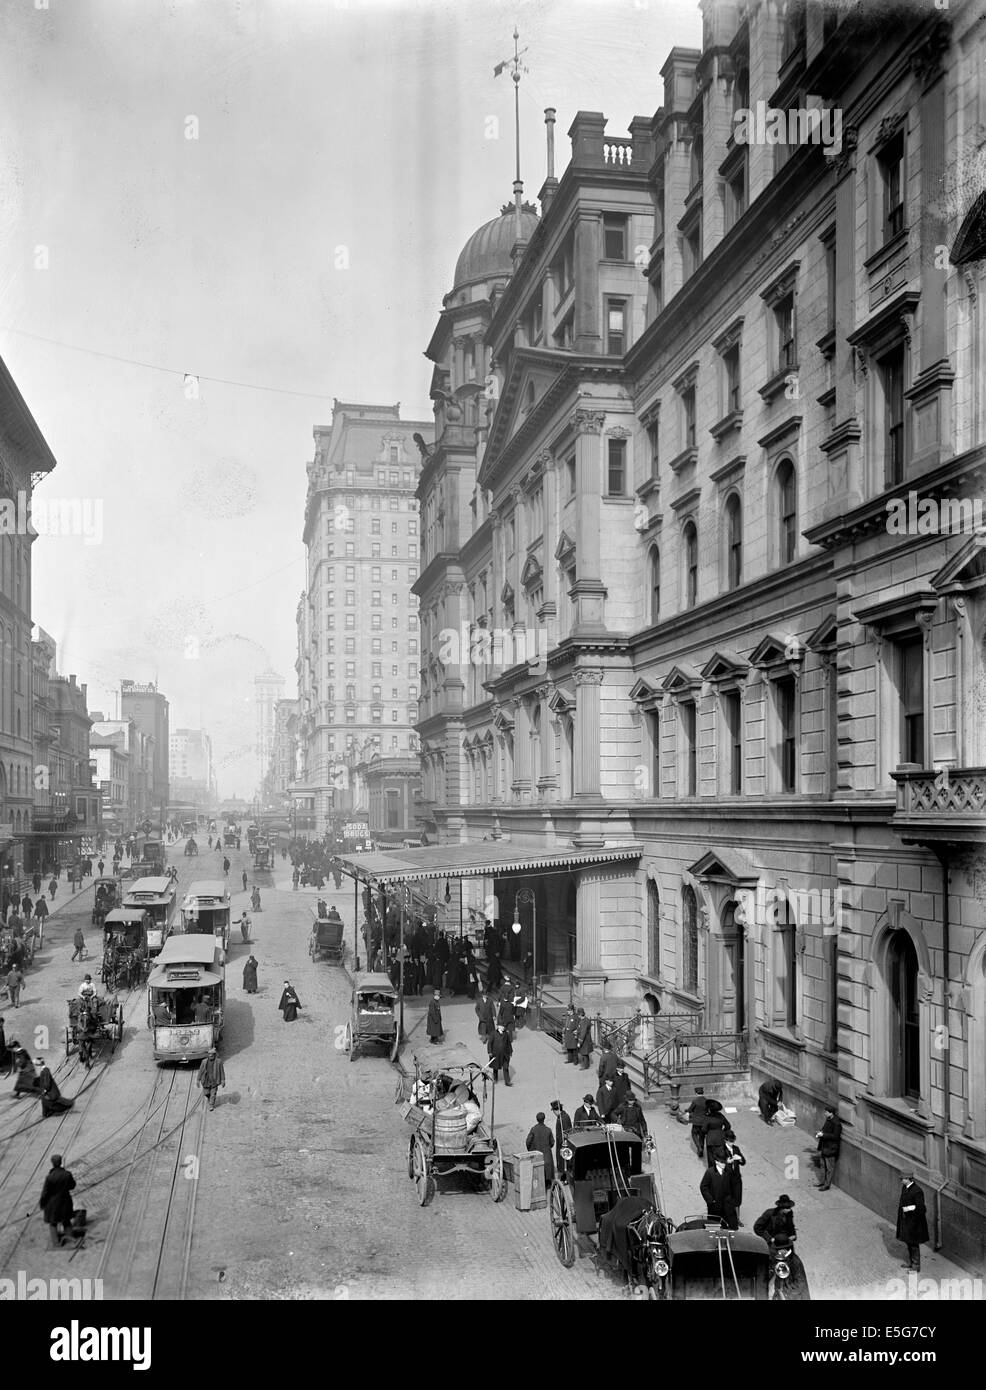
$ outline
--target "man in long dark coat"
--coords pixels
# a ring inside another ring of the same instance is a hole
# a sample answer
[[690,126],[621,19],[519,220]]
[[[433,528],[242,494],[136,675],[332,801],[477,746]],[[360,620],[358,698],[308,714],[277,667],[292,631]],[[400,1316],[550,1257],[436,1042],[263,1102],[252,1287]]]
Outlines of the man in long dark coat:
[[503,1026],[512,1040],[514,1036],[516,1021],[516,1012],[513,1002],[513,988],[508,984],[497,1006],[495,1016],[495,1022],[497,1026]]
[[594,1046],[592,1038],[591,1020],[586,1016],[584,1008],[579,1008],[578,1013],[577,1036],[577,1047],[580,1069],[588,1069],[590,1065],[590,1059]]
[[924,1192],[916,1182],[913,1172],[903,1176],[897,1216],[896,1237],[907,1246],[908,1262],[902,1267],[919,1271],[921,1266],[920,1245],[929,1239]]
[[509,1064],[512,1056],[512,1045],[509,1035],[502,1025],[497,1025],[494,1030],[488,1042],[488,1052],[495,1082],[499,1079],[499,1070],[503,1070],[505,1083],[508,1087],[512,1085],[510,1078]]
[[598,1089],[596,1097],[596,1104],[604,1123],[614,1123],[614,1112],[617,1106],[617,1097],[613,1081],[604,1081]]
[[784,1261],[788,1268],[788,1277],[782,1280],[773,1273],[772,1280],[771,1301],[811,1301],[805,1266],[793,1249],[782,1241],[773,1243],[772,1252],[776,1259]]
[[430,1043],[435,1044],[440,1042],[444,1032],[440,1004],[440,993],[436,989],[433,999],[429,1002],[427,1014],[426,1025]]
[[842,1124],[833,1105],[826,1107],[825,1118],[822,1128],[816,1135],[821,1166],[821,1179],[817,1189],[824,1192],[831,1187],[841,1147]]
[[710,1166],[716,1158],[725,1156],[725,1134],[727,1127],[727,1121],[721,1103],[713,1098],[708,1098],[706,1108],[707,1112],[705,1126],[705,1146],[707,1162]]
[[615,1081],[617,1074],[619,1060],[614,1050],[611,1042],[607,1041],[602,1044],[602,1052],[597,1069],[597,1076],[601,1084],[606,1081]]
[[788,1195],[783,1194],[778,1198],[774,1207],[767,1210],[758,1218],[753,1227],[754,1234],[766,1240],[768,1244],[779,1241],[793,1242],[796,1236],[793,1214],[794,1203]]
[[257,974],[258,968],[258,962],[252,953],[243,966],[243,985],[244,991],[250,994],[257,994],[258,984]]
[[562,1046],[566,1053],[566,1064],[577,1064],[578,1057],[577,1046],[577,1013],[574,1006],[570,1005],[566,1013],[562,1027]]
[[49,1227],[51,1244],[55,1247],[61,1246],[64,1240],[64,1233],[70,1226],[74,1210],[71,1193],[76,1184],[71,1172],[63,1167],[62,1155],[51,1156],[52,1166],[44,1182],[39,1202],[39,1206]]
[[285,1022],[295,1021],[301,1006],[300,1001],[293,987],[289,981],[285,981],[283,990],[278,1006],[283,1015]]
[[562,1149],[573,1124],[572,1119],[564,1109],[560,1100],[553,1100],[550,1105],[555,1118],[555,1136],[557,1169],[560,1175],[566,1172],[566,1162],[562,1156]]
[[488,1039],[494,1027],[494,1013],[493,1004],[487,991],[484,989],[479,1000],[474,1007],[478,1020],[478,1034],[481,1039]]
[[587,1093],[583,1098],[583,1104],[575,1110],[574,1121],[574,1126],[599,1124],[602,1118],[592,1096]]
[[738,1217],[736,1212],[732,1177],[725,1162],[718,1159],[712,1166],[707,1168],[700,1184],[700,1194],[705,1202],[709,1216],[718,1216],[726,1228],[733,1230],[738,1229]]
[[490,991],[494,991],[498,990],[503,980],[503,974],[500,960],[497,955],[491,955],[487,957],[487,970],[486,975],[487,987]]
[[226,1085],[225,1073],[223,1063],[219,1058],[214,1046],[200,1065],[197,1082],[203,1089],[210,1110],[215,1110],[218,1089]]
[[624,1099],[618,1103],[612,1118],[620,1123],[627,1132],[635,1134],[644,1141],[648,1137],[648,1131],[647,1122],[639,1102],[630,1089]]
[[546,1125],[544,1112],[537,1112],[536,1122],[528,1134],[526,1141],[526,1149],[531,1152],[539,1152],[543,1155],[544,1163],[544,1178],[546,1187],[552,1182],[554,1176],[553,1145],[551,1132]]

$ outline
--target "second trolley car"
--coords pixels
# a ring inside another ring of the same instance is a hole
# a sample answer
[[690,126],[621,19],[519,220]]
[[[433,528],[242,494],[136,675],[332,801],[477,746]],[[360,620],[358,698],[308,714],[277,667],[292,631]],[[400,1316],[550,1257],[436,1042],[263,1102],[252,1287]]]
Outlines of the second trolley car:
[[222,1037],[225,1007],[225,976],[224,953],[219,940],[212,935],[181,934],[170,936],[157,959],[148,983],[148,1027],[152,1030],[155,1060],[185,1062],[205,1057],[211,1048],[218,1045]]

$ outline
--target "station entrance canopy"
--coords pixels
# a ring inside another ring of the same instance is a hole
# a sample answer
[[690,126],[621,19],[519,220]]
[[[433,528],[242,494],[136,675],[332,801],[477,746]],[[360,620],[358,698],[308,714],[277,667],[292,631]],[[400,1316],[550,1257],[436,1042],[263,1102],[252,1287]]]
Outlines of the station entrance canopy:
[[496,877],[510,874],[551,873],[601,864],[640,859],[644,846],[638,842],[614,842],[595,848],[548,849],[541,845],[485,841],[478,843],[435,845],[411,849],[340,856],[345,871],[359,881],[381,886],[427,880]]

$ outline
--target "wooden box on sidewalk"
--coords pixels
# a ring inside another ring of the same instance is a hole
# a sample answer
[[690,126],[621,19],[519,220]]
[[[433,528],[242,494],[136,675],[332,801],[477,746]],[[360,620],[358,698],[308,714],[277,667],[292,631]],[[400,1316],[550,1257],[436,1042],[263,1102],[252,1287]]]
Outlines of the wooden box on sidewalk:
[[544,1174],[544,1156],[539,1152],[526,1152],[513,1155],[516,1209],[524,1211],[546,1208],[547,1198]]

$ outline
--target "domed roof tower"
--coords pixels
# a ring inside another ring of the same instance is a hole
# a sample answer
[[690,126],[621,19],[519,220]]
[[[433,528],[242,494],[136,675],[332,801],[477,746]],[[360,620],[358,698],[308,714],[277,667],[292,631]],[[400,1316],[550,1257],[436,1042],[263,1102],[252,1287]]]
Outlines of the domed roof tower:
[[518,239],[516,208],[512,203],[504,205],[499,216],[486,223],[471,235],[463,247],[456,264],[453,282],[453,291],[500,276],[508,276],[514,271],[510,252],[518,240],[529,241],[539,221],[535,208],[530,203],[524,203],[520,214],[521,234]]

